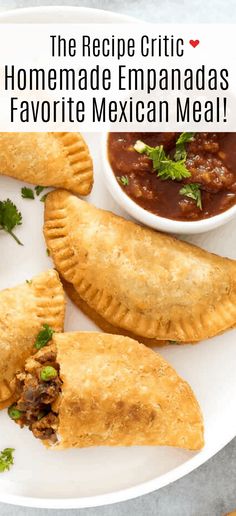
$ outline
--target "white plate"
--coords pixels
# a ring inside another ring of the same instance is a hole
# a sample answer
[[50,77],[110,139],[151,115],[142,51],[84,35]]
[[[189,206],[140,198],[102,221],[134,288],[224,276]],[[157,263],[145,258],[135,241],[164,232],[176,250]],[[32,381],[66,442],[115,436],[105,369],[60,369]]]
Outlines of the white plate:
[[[190,382],[201,405],[204,415],[206,444],[203,450],[197,454],[171,448],[135,447],[128,449],[99,448],[56,452],[45,450],[40,442],[34,439],[27,429],[22,430],[10,421],[5,412],[0,413],[0,449],[7,447],[15,447],[15,466],[8,472],[0,475],[0,500],[9,503],[35,507],[54,508],[81,508],[102,505],[126,500],[150,492],[170,483],[188,473],[210,458],[232,439],[236,433],[236,413],[235,409],[236,387],[236,361],[235,330],[221,336],[194,346],[172,346],[161,349],[161,353],[165,356],[183,377]],[[20,247],[8,236],[1,233],[0,240],[1,249],[0,268],[0,288],[12,286],[51,266],[51,262],[47,255],[42,234],[43,206],[42,202],[21,199],[20,191],[22,184],[12,179],[0,178],[0,199],[8,197],[12,198],[23,213],[23,223],[16,233],[24,243],[24,247]],[[57,8],[24,9],[0,15],[0,21],[66,21],[81,22],[96,21],[105,22],[124,21],[128,18],[101,11],[75,8]],[[236,259],[236,223],[233,221],[221,228],[200,236],[191,237],[192,241],[211,251]],[[89,200],[98,206],[107,208],[120,213],[101,180],[101,161],[98,135],[88,134],[85,136],[91,149],[95,166],[95,185]],[[95,326],[69,302],[66,320],[66,330],[95,330]]]

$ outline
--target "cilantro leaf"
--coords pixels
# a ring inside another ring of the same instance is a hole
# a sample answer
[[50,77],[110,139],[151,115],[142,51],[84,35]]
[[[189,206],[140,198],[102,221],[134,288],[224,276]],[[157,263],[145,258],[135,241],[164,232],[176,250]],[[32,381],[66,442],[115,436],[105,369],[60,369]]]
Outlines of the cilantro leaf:
[[47,345],[47,344],[52,338],[54,331],[48,324],[44,324],[43,327],[43,328],[38,334],[35,342],[34,347],[39,350],[40,349]]
[[173,180],[180,181],[185,178],[191,177],[191,173],[186,168],[183,160],[175,162],[171,160],[167,159],[166,161],[161,163],[160,169],[158,173],[158,178],[159,176],[162,180],[166,180],[170,179]]
[[187,153],[185,147],[185,143],[192,141],[194,133],[188,132],[183,132],[179,137],[176,142],[176,151],[174,157],[175,161],[178,161],[183,159],[185,160],[187,156]]
[[23,187],[22,189],[21,187],[21,197],[27,199],[32,199],[32,201],[35,197],[34,198],[34,193],[32,189],[27,187]]
[[0,452],[0,472],[3,472],[10,469],[10,467],[14,464],[14,460],[13,453],[15,451],[14,448],[5,448],[4,450]]
[[41,202],[45,202],[46,200],[46,196],[47,198],[48,193],[47,193],[43,195],[40,199]]
[[200,185],[196,183],[189,183],[191,184],[186,184],[185,186],[181,188],[179,192],[180,194],[192,199],[196,201],[196,204],[199,209],[202,210],[202,203],[201,194]]
[[183,132],[183,134],[182,132],[176,142],[176,146],[180,145],[181,144],[187,143],[193,140],[194,132]]
[[151,147],[147,145],[142,141],[138,140],[134,145],[134,149],[141,154],[145,153],[153,162],[153,167],[156,172],[157,170],[157,176],[164,180],[170,179],[179,181],[192,175],[187,169],[184,164],[185,160],[183,159],[179,161],[174,161],[167,156],[162,145],[155,147]]
[[16,225],[20,225],[22,221],[22,216],[20,212],[18,211],[16,207],[10,199],[8,199],[4,201],[0,201],[0,225],[7,229],[9,231],[11,231]]
[[44,186],[37,185],[35,188],[36,195],[38,196],[42,193],[45,188]]
[[134,148],[137,152],[141,154],[145,153],[153,162],[153,166],[154,170],[158,170],[160,168],[161,162],[166,160],[167,158],[164,150],[163,145],[158,146],[156,147],[152,147],[146,144],[140,140],[139,140],[135,142]]
[[23,245],[20,241],[15,235],[12,230],[17,226],[22,224],[22,216],[15,205],[14,204],[10,199],[6,199],[8,200],[0,201],[0,230],[3,230],[10,234],[15,240],[19,245]]
[[129,180],[128,176],[120,176],[122,177],[117,176],[117,178],[118,182],[122,184],[124,186],[128,186],[129,184]]

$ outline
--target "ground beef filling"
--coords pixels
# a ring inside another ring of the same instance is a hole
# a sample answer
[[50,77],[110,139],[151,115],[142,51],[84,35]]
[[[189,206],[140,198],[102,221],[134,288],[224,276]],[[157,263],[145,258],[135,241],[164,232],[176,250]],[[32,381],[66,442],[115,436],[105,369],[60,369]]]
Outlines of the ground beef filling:
[[19,395],[17,402],[13,408],[20,412],[20,417],[14,420],[22,427],[26,425],[33,433],[35,437],[44,440],[49,440],[54,444],[57,440],[57,436],[58,418],[57,414],[53,412],[52,405],[57,399],[60,393],[62,383],[58,375],[54,378],[47,381],[41,379],[41,372],[45,366],[52,366],[59,374],[59,367],[56,361],[56,351],[45,351],[45,353],[38,357],[35,362],[36,366],[29,372],[20,373],[17,378],[18,385],[17,388]]

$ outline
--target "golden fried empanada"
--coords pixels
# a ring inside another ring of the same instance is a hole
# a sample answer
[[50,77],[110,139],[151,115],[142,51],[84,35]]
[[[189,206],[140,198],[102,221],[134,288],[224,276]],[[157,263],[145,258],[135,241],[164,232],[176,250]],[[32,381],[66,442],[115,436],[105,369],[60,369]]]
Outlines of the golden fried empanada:
[[[45,348],[26,362],[25,372],[19,375],[20,387],[15,409],[20,412],[17,421],[21,426],[28,425],[36,437],[42,439],[44,443],[57,449],[96,446],[166,445],[195,450],[201,449],[204,443],[202,415],[197,401],[190,387],[160,355],[134,340],[127,337],[99,333],[74,332],[53,335],[53,344]],[[34,418],[32,418],[32,403],[34,407]]]
[[93,183],[93,169],[92,160],[87,145],[82,137],[80,133],[20,133],[0,133],[0,174],[12,177],[30,183],[43,186],[53,186],[62,187],[76,194],[86,195],[91,191]]
[[183,342],[195,342],[215,335],[236,325],[236,262],[207,252],[194,246],[171,237],[140,226],[104,210],[98,209],[63,191],[56,191],[49,194],[46,202],[44,231],[47,244],[57,269],[63,278],[72,285],[82,300],[111,325],[135,334],[138,338]]
[[60,281],[57,272],[53,270],[48,270],[21,285],[0,291],[0,304],[1,308],[0,321],[0,408],[9,405],[14,397],[15,383],[15,378],[16,372],[22,369],[26,359],[32,353],[37,351],[34,347],[35,340],[38,334],[45,324],[49,325],[53,330],[58,332],[63,331],[64,321],[65,303],[64,292]]

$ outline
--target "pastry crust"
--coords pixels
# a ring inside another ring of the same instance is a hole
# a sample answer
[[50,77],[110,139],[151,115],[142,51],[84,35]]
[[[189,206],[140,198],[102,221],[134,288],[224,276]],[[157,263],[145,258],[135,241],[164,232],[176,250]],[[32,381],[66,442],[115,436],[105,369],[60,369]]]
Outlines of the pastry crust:
[[111,325],[145,338],[163,340],[182,342],[196,342],[216,335],[236,325],[236,261],[220,257],[164,234],[140,226],[106,211],[98,209],[64,191],[56,191],[49,194],[46,201],[44,234],[52,258],[61,276],[72,285],[83,301]]
[[22,370],[26,359],[34,352],[37,351],[33,347],[37,335],[44,324],[48,324],[54,331],[59,332],[63,331],[64,324],[65,302],[64,292],[57,273],[55,270],[49,270],[35,277],[29,282],[12,288],[6,289],[0,292],[0,304],[1,308],[0,325],[0,409],[10,405],[14,398],[15,380],[15,376],[17,372]]
[[55,408],[59,415],[58,437],[59,441],[54,448],[82,447],[106,445],[111,446],[151,445],[175,446],[193,450],[200,450],[204,444],[203,431],[203,420],[198,403],[190,387],[160,355],[134,340],[127,337],[99,333],[74,332],[62,334],[54,334],[53,341],[57,350],[57,362],[60,367],[60,377],[63,381],[59,404]]
[[132,333],[120,328],[114,326],[105,320],[80,297],[78,293],[72,285],[61,278],[62,283],[65,291],[68,296],[77,307],[98,326],[102,330],[106,333],[126,336],[134,339],[138,339],[138,341],[148,346],[162,346],[166,345],[166,341],[158,341],[158,343],[156,339],[150,339],[143,337],[138,337]]
[[55,186],[64,188],[76,194],[87,195],[91,191],[93,183],[93,167],[91,158],[88,147],[80,133],[46,133],[0,133],[0,174],[12,177],[30,183],[43,186]]

